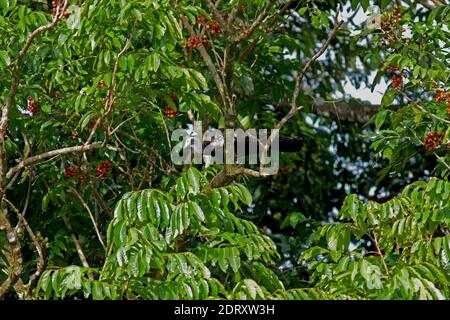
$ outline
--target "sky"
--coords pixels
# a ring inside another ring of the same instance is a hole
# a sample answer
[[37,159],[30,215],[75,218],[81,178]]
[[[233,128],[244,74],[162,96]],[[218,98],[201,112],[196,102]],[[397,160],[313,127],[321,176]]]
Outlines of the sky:
[[[376,85],[373,93],[370,88],[363,84],[357,89],[351,84],[349,80],[345,81],[344,86],[347,95],[351,97],[360,99],[368,101],[372,104],[380,104],[385,91],[386,91],[388,84],[384,79],[381,79],[380,83]],[[354,22],[357,24],[364,24],[369,17],[368,13],[371,11],[370,8],[366,14],[360,6],[354,18]],[[347,12],[348,7],[343,9],[341,16],[344,21],[354,13],[354,11]],[[373,81],[376,75],[376,72],[373,72],[369,77],[369,84]],[[335,98],[343,98],[343,94],[337,94]]]

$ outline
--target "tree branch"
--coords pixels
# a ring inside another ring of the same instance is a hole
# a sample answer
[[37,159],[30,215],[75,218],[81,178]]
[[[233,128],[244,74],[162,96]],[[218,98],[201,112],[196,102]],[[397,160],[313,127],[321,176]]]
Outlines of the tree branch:
[[373,237],[370,237],[374,243],[374,244],[376,248],[377,253],[380,257],[385,270],[385,274],[388,276],[389,275],[389,271],[387,266],[383,255],[380,249],[377,238],[375,233],[373,231]]
[[71,153],[75,153],[84,152],[101,148],[103,144],[97,143],[98,144],[83,145],[79,146],[69,147],[54,150],[40,154],[35,156],[29,157],[21,161],[7,172],[6,177],[7,180],[11,178],[15,173],[23,168],[31,165],[35,165],[47,159],[52,157]]
[[[334,26],[325,42],[315,55],[307,62],[301,71],[297,76],[293,94],[290,105],[291,105],[291,109],[274,128],[280,130],[287,122],[290,118],[294,116],[297,112],[303,108],[303,106],[297,107],[296,103],[300,92],[301,87],[301,83],[306,73],[310,67],[326,50],[331,42],[332,39],[336,36],[337,32],[342,25],[343,21],[339,21],[340,4],[338,2],[336,9],[336,13],[334,17]],[[267,147],[270,147],[275,137],[275,131],[270,136]]]
[[[225,92],[224,85],[215,66],[210,57],[204,46],[201,46],[197,49],[199,49],[200,55],[201,55],[211,74],[216,85],[220,95],[223,101],[226,101],[226,97]],[[195,32],[192,26],[189,22],[186,16],[181,16],[181,19],[185,27],[189,32],[191,36],[195,36]]]
[[85,143],[85,145],[89,145],[98,128],[103,121],[110,113],[114,104],[115,100],[115,95],[117,76],[119,65],[119,59],[125,52],[129,48],[131,41],[129,38],[122,49],[118,54],[116,58],[112,75],[112,78],[110,86],[108,90],[107,97],[107,101],[105,105],[107,111],[103,115],[98,118],[92,129],[88,138]]
[[80,201],[87,211],[91,220],[92,223],[97,236],[99,241],[105,251],[106,249],[106,247],[104,243],[96,222],[93,214],[89,207],[77,190],[71,187],[69,188],[69,192],[73,193]]
[[273,4],[271,1],[268,1],[265,6],[261,14],[259,14],[250,27],[237,37],[231,40],[233,44],[237,44],[241,42],[250,36],[259,26],[267,16],[270,9]]
[[[84,268],[90,268],[89,264],[78,240],[74,232],[71,224],[67,216],[63,214],[62,218],[67,228],[71,233],[71,239],[75,246],[78,255],[82,264]],[[88,273],[88,277],[93,281],[93,277],[91,273]]]
[[45,250],[37,238],[24,216],[8,199],[4,198],[3,201],[7,203],[11,207],[18,217],[20,221],[24,226],[28,233],[38,253],[39,259],[38,258],[37,268],[33,275],[31,275],[28,285],[28,295],[36,284],[39,279],[41,275],[45,270],[47,262],[46,257]]
[[10,222],[7,216],[7,210],[2,201],[0,216],[0,230],[4,230],[6,232],[8,243],[11,248],[11,252],[8,256],[8,260],[12,268],[11,272],[8,276],[8,278],[4,281],[0,287],[0,300],[4,298],[4,297],[9,291],[19,280],[23,272],[23,268],[21,254],[21,249],[20,245],[18,241],[17,235],[12,227]]
[[319,50],[305,65],[301,72],[297,75],[296,80],[295,86],[291,101],[291,107],[296,109],[296,102],[299,95],[302,81],[307,71],[310,67],[326,50],[339,29],[342,26],[343,22],[338,20],[339,16],[340,5],[338,4],[336,9],[336,13],[334,19],[334,26],[326,41]]
[[3,106],[0,124],[0,198],[2,197],[5,191],[6,181],[7,162],[5,144],[5,135],[8,125],[10,109],[12,107],[21,73],[21,67],[23,60],[33,41],[36,37],[47,30],[52,29],[63,17],[63,15],[70,1],[65,0],[62,9],[57,11],[56,15],[53,18],[52,22],[49,23],[34,30],[28,37],[19,54],[13,69],[11,83],[5,105]]

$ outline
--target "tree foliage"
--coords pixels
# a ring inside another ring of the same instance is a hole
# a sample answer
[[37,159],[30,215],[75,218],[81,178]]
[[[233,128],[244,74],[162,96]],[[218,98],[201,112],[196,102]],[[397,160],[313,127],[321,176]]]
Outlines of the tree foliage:
[[[83,298],[90,299],[449,299],[450,255],[449,221],[450,176],[449,8],[440,1],[423,1],[422,7],[413,1],[151,1],[26,1],[0,1],[0,199],[0,298],[45,299]],[[191,126],[196,119],[206,128],[280,128],[283,135],[303,137],[304,147],[298,154],[282,154],[279,174],[265,178],[258,166],[218,165],[173,165],[170,159],[172,130]],[[345,95],[345,82],[374,88],[384,78],[389,84],[377,113],[366,125],[339,119],[338,99],[351,106],[354,100]],[[323,103],[333,104],[336,114],[317,114],[316,106]],[[350,15],[359,10],[368,14],[367,22],[359,23]]]

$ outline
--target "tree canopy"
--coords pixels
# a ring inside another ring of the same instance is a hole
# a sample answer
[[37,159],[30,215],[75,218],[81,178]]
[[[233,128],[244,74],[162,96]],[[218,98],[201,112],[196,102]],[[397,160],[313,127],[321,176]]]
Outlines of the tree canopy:
[[[443,0],[405,1],[382,1],[158,0],[52,0],[0,0],[0,299],[427,299],[450,299],[450,133],[449,38],[450,6]],[[170,156],[176,141],[171,140],[173,130],[190,128],[199,120],[205,129],[279,129],[282,136],[301,137],[303,148],[296,153],[280,153],[280,169],[275,175],[266,175],[258,164],[174,164]],[[346,85],[375,88],[382,80],[388,83],[380,104],[349,96]]]

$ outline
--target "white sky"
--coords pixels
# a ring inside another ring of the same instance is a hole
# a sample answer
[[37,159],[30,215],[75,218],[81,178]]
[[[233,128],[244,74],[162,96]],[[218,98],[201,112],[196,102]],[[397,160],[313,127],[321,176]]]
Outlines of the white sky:
[[[344,83],[344,87],[347,96],[369,101],[372,104],[380,104],[384,93],[386,91],[388,84],[384,79],[381,79],[380,83],[376,85],[376,86],[373,92],[371,92],[371,89],[364,84],[361,85],[359,89],[356,89],[347,79]],[[363,25],[369,17],[368,13],[372,11],[373,12],[378,9],[375,7],[369,8],[367,13],[365,13],[360,7],[354,18],[354,23]],[[344,21],[354,13],[354,11],[347,12],[347,8],[344,8],[343,12],[341,16]],[[372,83],[377,72],[373,72],[369,77],[369,83]],[[342,94],[338,94],[340,95],[336,95],[337,98],[343,98]]]

